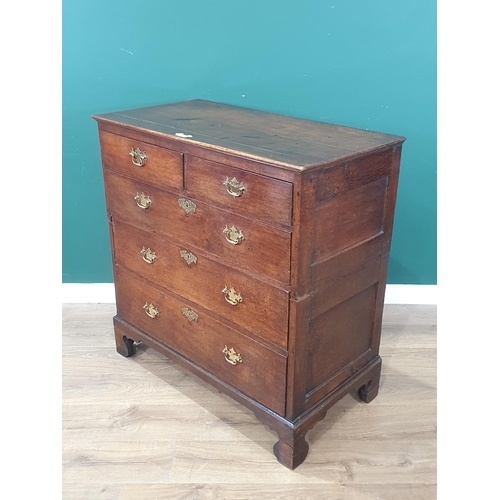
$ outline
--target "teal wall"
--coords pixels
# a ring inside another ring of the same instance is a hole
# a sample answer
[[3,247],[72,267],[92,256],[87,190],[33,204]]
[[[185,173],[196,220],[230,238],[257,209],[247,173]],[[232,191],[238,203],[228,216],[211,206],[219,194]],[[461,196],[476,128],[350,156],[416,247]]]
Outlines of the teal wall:
[[90,115],[131,108],[197,98],[206,99],[289,115],[405,136],[388,283],[436,284],[436,0],[252,0],[173,1],[169,0],[63,0],[63,282],[112,282],[112,275],[97,129]]

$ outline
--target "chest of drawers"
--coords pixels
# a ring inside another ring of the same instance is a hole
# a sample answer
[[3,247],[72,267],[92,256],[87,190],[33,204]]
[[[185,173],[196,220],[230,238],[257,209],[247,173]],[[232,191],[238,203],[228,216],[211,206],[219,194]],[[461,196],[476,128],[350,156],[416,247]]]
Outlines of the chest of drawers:
[[281,464],[293,469],[305,460],[309,448],[305,435],[333,404],[353,390],[365,403],[377,396],[381,366],[379,351],[382,313],[402,143],[405,138],[287,117],[199,100],[97,115],[112,251],[117,310],[114,322],[117,351],[124,356],[133,356],[138,340],[172,358],[244,405],[279,435],[273,451]]

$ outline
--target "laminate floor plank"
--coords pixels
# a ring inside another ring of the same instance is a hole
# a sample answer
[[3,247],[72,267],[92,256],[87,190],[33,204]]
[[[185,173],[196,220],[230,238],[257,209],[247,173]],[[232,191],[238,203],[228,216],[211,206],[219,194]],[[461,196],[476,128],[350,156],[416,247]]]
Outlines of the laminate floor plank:
[[181,367],[151,349],[139,345],[137,356],[126,360],[115,352],[112,320],[115,310],[114,304],[65,304],[63,308],[63,355],[62,448],[63,498],[69,500],[249,499],[408,500],[433,500],[436,493],[436,306],[385,306],[381,351],[383,362],[379,396],[367,406],[349,395],[339,401],[307,435],[310,451],[306,461],[292,472],[277,462],[271,450],[278,438],[248,410]]
[[435,485],[417,484],[390,484],[339,483],[336,488],[328,484],[309,485],[293,485],[293,488],[287,488],[280,484],[273,485],[256,482],[251,485],[251,489],[245,488],[237,488],[232,484],[223,483],[206,484],[201,483],[183,484],[129,484],[125,486],[118,484],[91,485],[85,486],[70,484],[65,491],[65,500],[93,500],[97,498],[103,500],[218,500],[222,499],[239,500],[247,500],[252,497],[261,500],[372,500],[376,499],[385,500],[419,500],[436,498]]

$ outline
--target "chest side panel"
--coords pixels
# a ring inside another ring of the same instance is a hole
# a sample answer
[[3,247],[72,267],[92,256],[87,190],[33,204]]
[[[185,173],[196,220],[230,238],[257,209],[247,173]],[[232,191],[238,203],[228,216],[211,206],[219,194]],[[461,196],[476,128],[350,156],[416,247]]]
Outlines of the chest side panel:
[[393,147],[386,150],[365,155],[345,163],[322,169],[303,182],[312,185],[311,217],[303,221],[300,237],[310,241],[310,249],[303,248],[302,253],[310,265],[305,272],[305,293],[298,308],[297,326],[293,343],[301,346],[301,353],[295,363],[295,370],[304,376],[295,386],[295,405],[287,410],[292,418],[326,398],[332,391],[378,355],[383,298],[385,289],[387,254],[390,243],[399,167],[400,147]]

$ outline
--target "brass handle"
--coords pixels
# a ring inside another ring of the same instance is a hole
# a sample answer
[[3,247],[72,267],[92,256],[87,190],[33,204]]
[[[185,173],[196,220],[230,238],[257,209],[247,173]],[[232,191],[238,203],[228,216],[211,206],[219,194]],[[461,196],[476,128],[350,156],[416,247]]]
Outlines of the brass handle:
[[193,254],[192,253],[185,250],[180,250],[180,255],[185,261],[188,267],[192,264],[196,264],[197,262],[197,257]]
[[143,246],[142,250],[140,252],[143,258],[143,260],[149,264],[152,264],[157,258],[156,254],[148,247],[147,249]]
[[245,188],[243,182],[237,182],[239,181],[235,178],[234,177],[231,181],[227,176],[226,179],[223,183],[226,187],[227,192],[234,197],[240,197],[243,193]]
[[134,199],[139,207],[145,210],[149,208],[150,207],[152,202],[149,196],[145,195],[142,191],[142,193],[137,193],[137,194],[134,198]]
[[197,322],[198,320],[198,315],[195,311],[190,309],[186,307],[182,307],[181,310],[182,314],[187,318],[190,323],[193,321]]
[[224,349],[222,351],[225,355],[225,357],[226,361],[232,365],[236,365],[238,363],[242,363],[242,361],[241,354],[237,354],[234,348],[229,348],[225,345]]
[[148,316],[153,319],[156,318],[159,314],[159,312],[157,308],[151,303],[146,302],[143,308]]
[[194,213],[196,212],[196,205],[192,201],[181,198],[182,199],[178,199],[178,201],[179,207],[185,211],[186,215],[189,215],[191,212]]
[[138,148],[134,149],[133,146],[129,154],[132,158],[132,163],[137,166],[141,167],[146,163],[147,157],[146,153]]
[[237,293],[234,288],[230,288],[228,289],[226,285],[222,291],[222,292],[226,301],[230,304],[234,306],[235,306],[243,301],[241,294]]
[[237,230],[234,225],[230,228],[226,225],[222,232],[225,236],[226,240],[231,244],[233,245],[237,245],[241,243],[244,239],[244,235],[242,230]]

